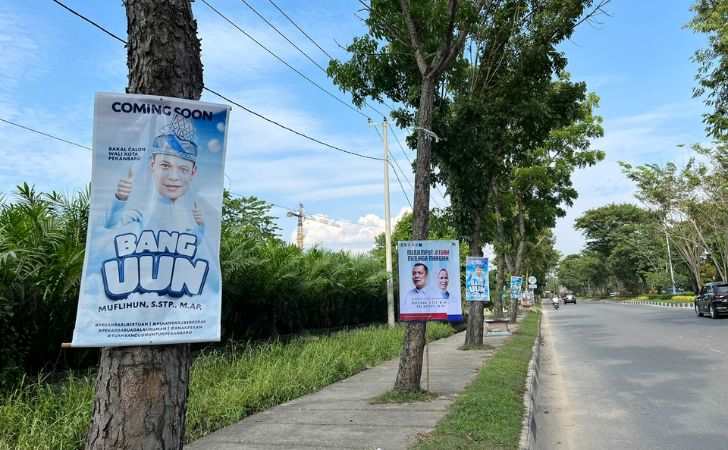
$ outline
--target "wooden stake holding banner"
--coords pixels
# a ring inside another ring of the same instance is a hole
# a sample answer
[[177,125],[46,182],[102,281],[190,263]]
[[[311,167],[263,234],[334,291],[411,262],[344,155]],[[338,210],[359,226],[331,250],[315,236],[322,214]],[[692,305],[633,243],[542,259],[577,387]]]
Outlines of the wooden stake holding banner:
[[430,344],[429,346],[429,341],[426,336],[425,354],[426,358],[426,389],[429,393],[430,389],[430,365],[429,350]]

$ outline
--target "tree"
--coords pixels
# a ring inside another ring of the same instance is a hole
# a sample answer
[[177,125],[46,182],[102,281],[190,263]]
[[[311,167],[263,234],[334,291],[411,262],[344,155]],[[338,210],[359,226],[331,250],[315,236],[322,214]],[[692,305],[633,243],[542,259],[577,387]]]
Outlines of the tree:
[[647,273],[670,269],[666,266],[667,256],[662,224],[654,213],[632,204],[611,204],[605,206],[589,210],[576,220],[575,227],[585,233],[587,253],[598,257],[604,266],[604,272],[614,279],[618,286],[631,292],[638,292],[647,287]]
[[[436,128],[443,130],[448,139],[433,146],[433,159],[439,170],[438,179],[447,186],[459,234],[470,241],[471,256],[480,256],[482,243],[493,241],[496,226],[502,224],[502,217],[493,214],[499,188],[498,180],[510,179],[513,169],[512,161],[543,144],[549,133],[576,120],[572,112],[583,98],[583,84],[576,84],[570,92],[562,82],[558,93],[552,87],[552,79],[566,68],[566,59],[555,47],[571,34],[577,25],[599,11],[603,2],[582,17],[582,13],[593,2],[580,0],[560,1],[511,0],[500,3],[493,13],[490,21],[480,24],[474,38],[468,45],[469,58],[461,61],[448,82],[449,93],[440,97]],[[470,307],[466,344],[482,345],[483,325],[483,303],[473,302]],[[598,118],[591,117],[591,110],[583,119],[587,127],[576,132],[576,136],[598,136],[601,132]],[[522,260],[526,241],[525,236],[517,260]],[[567,102],[567,95],[575,96],[572,103]],[[557,153],[556,141],[550,144]]]
[[708,39],[708,48],[697,50],[693,59],[700,65],[696,77],[699,84],[694,90],[694,97],[704,96],[706,105],[712,107],[712,111],[704,115],[704,121],[711,137],[725,141],[728,137],[728,26],[728,0],[698,0],[691,6],[695,16],[689,24],[690,28],[697,32],[706,34]]
[[[174,345],[102,348],[96,383],[92,422],[86,439],[86,449],[181,449],[183,445],[191,357],[189,344]],[[129,84],[126,92],[159,95],[199,100],[203,85],[200,45],[190,0],[125,0],[128,28],[128,52]]]
[[234,198],[229,191],[225,190],[223,196],[222,223],[222,227],[226,229],[234,228],[241,238],[246,239],[274,239],[278,238],[278,233],[281,229],[276,225],[276,218],[270,215],[271,204],[259,199],[254,196],[245,196]]
[[[502,0],[437,1],[429,2],[402,0],[370,0],[366,22],[368,34],[355,40],[347,49],[353,56],[347,63],[331,61],[328,72],[341,88],[351,92],[355,103],[362,105],[366,98],[382,99],[383,95],[416,109],[416,118],[406,111],[399,111],[400,120],[414,120],[417,127],[417,157],[415,163],[415,186],[412,240],[426,239],[428,232],[429,208],[429,193],[431,182],[431,133],[433,105],[436,88],[458,57],[476,22],[481,21],[490,9]],[[394,389],[400,391],[419,391],[425,341],[426,321],[408,322]]]
[[607,286],[605,274],[607,270],[603,259],[592,252],[587,252],[577,255],[568,255],[558,264],[558,275],[559,283],[568,289],[580,294],[592,295],[598,291],[605,293]]

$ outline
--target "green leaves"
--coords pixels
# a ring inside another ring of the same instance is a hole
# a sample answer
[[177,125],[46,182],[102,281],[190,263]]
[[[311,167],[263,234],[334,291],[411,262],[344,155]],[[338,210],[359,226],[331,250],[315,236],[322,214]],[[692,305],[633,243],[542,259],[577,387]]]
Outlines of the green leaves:
[[728,0],[697,0],[692,7],[695,16],[688,25],[693,31],[706,34],[709,47],[696,51],[693,59],[699,66],[696,78],[699,84],[694,90],[694,97],[704,96],[704,102],[714,110],[704,115],[704,121],[709,134],[716,139],[724,141],[728,138],[728,25]]

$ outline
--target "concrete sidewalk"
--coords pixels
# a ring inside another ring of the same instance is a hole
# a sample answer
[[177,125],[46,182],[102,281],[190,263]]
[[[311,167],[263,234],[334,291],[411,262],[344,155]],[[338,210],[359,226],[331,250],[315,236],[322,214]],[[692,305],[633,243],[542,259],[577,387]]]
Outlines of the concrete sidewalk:
[[[368,400],[392,389],[398,366],[398,358],[331,385],[321,390],[246,418],[236,424],[226,427],[186,446],[190,450],[222,450],[243,449],[247,450],[294,449],[379,449],[386,450],[405,449],[415,442],[418,434],[431,431],[446,412],[458,393],[468,385],[494,351],[466,351],[456,350],[464,343],[465,333],[461,332],[450,337],[432,343],[430,349],[430,390],[439,394],[438,399],[428,402],[371,405]],[[507,336],[492,336],[484,339],[485,343],[497,348],[505,342]],[[426,372],[423,366],[422,386],[426,384]],[[512,325],[513,332],[519,325]]]

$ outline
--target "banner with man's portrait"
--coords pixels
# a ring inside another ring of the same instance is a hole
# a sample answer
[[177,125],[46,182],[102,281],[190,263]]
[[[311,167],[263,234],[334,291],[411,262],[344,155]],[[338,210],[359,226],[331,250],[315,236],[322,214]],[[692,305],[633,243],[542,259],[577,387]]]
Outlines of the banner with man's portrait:
[[99,93],[95,97],[91,197],[85,257],[72,347],[146,345],[214,341],[220,341],[221,279],[219,252],[226,140],[230,107],[224,105],[157,96]]
[[420,241],[398,241],[399,288],[400,304],[399,321],[432,320],[462,321],[462,314],[460,276],[459,243],[455,240],[424,240]]
[[489,267],[488,258],[482,257],[466,257],[466,283],[465,287],[466,297],[466,301],[476,301],[489,302]]

